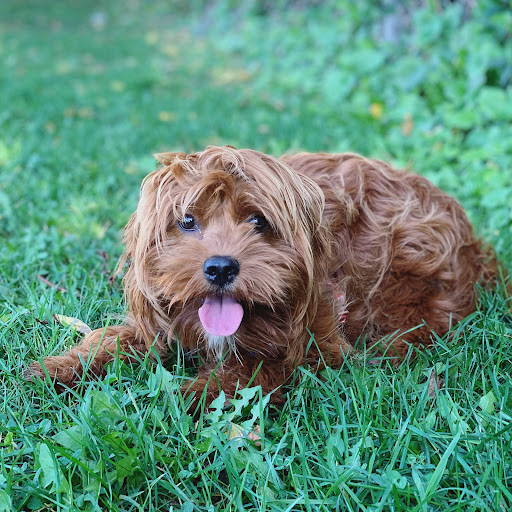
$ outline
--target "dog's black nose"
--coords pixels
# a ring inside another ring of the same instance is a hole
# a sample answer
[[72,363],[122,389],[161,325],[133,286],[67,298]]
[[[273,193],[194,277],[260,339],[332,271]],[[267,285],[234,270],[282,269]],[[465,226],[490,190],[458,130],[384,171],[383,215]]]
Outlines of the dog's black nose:
[[207,280],[220,288],[222,288],[233,282],[235,278],[238,274],[240,269],[239,263],[234,258],[227,256],[213,256],[206,260],[203,266],[203,271]]

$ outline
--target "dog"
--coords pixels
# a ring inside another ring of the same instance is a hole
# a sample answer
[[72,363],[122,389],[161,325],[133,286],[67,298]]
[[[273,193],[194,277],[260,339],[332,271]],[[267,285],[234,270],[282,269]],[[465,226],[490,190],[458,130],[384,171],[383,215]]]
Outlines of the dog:
[[[223,390],[228,398],[246,385],[260,385],[276,404],[282,400],[281,387],[300,364],[340,366],[354,352],[357,341],[372,345],[379,343],[379,352],[401,360],[415,347],[420,349],[432,343],[432,333],[443,336],[475,309],[479,297],[474,285],[493,286],[499,268],[493,250],[476,238],[471,225],[460,204],[421,176],[392,169],[388,164],[353,154],[303,153],[278,159],[253,150],[211,146],[196,154],[166,153],[154,155],[161,166],[143,180],[139,205],[124,230],[125,252],[118,268],[128,265],[123,284],[129,311],[125,324],[94,331],[64,355],[44,358],[43,364],[51,379],[70,387],[83,372],[82,361],[87,361],[90,374],[102,377],[106,362],[154,347],[163,358],[167,344],[176,339],[185,351],[201,357],[198,377],[186,391],[197,397],[204,393],[208,404]],[[32,377],[44,377],[42,365],[35,363],[29,367]]]

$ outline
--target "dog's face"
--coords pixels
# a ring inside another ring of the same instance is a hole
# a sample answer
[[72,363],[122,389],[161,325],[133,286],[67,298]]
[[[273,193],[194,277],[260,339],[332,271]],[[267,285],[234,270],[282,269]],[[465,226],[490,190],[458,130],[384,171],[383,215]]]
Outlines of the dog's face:
[[165,153],[156,156],[163,166],[145,179],[138,208],[127,227],[125,239],[127,256],[131,262],[126,278],[126,291],[133,318],[150,342],[158,333],[171,337],[176,333],[181,344],[188,349],[203,347],[217,359],[221,356],[226,346],[270,355],[281,347],[275,346],[277,339],[287,344],[290,331],[306,321],[314,293],[315,280],[328,252],[329,239],[321,224],[324,203],[322,193],[317,185],[274,158],[249,150],[237,151],[230,147],[209,147],[204,152],[191,155]]

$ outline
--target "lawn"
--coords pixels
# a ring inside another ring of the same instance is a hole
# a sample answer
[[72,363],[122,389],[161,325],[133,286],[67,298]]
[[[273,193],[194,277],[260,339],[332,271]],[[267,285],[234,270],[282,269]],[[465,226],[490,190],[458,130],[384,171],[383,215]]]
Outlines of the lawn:
[[512,322],[501,284],[461,326],[458,345],[443,339],[408,365],[367,364],[363,353],[340,369],[328,369],[318,375],[302,367],[282,409],[270,406],[256,387],[243,391],[228,410],[217,407],[197,420],[189,414],[178,389],[193,375],[175,346],[169,364],[112,364],[104,381],[83,384],[75,391],[59,396],[50,383],[25,383],[22,370],[33,360],[65,351],[81,335],[54,314],[77,318],[93,328],[120,322],[124,311],[121,284],[113,270],[122,250],[122,229],[136,206],[141,179],[156,166],[151,154],[173,150],[198,151],[210,144],[229,144],[276,154],[293,150],[358,152],[418,171],[460,200],[483,239],[494,246],[508,274],[512,265],[512,9],[500,0],[406,2],[232,1],[153,1],[101,2],[90,0],[55,2],[3,0],[0,11],[0,510],[113,511],[475,511],[504,512],[512,509]]

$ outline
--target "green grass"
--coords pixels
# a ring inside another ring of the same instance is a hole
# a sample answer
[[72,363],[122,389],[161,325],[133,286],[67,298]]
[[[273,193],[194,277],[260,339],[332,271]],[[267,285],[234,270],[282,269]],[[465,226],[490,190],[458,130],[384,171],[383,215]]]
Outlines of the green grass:
[[[193,2],[51,2],[5,0],[0,6],[0,510],[206,511],[211,510],[322,511],[506,511],[512,509],[512,324],[502,292],[486,296],[480,309],[463,323],[457,345],[440,340],[434,348],[401,368],[365,364],[364,354],[340,369],[329,369],[318,375],[301,368],[282,408],[272,408],[254,389],[244,391],[230,410],[215,409],[195,422],[178,391],[189,376],[178,351],[167,366],[112,364],[104,381],[84,384],[75,392],[59,396],[47,383],[26,384],[21,373],[31,360],[65,351],[79,336],[53,319],[55,313],[79,318],[94,328],[120,321],[124,308],[119,280],[110,278],[121,251],[121,230],[135,207],[141,178],[155,167],[151,154],[165,150],[199,150],[210,144],[230,144],[277,154],[289,150],[356,151],[416,169],[461,201],[483,238],[494,245],[507,270],[512,268],[512,13],[506,2],[483,0],[471,10],[468,2],[452,3],[436,0],[406,11],[393,2]],[[259,428],[260,443],[235,436]],[[436,389],[429,380],[433,369],[440,378]],[[48,287],[41,276],[62,289]]]

